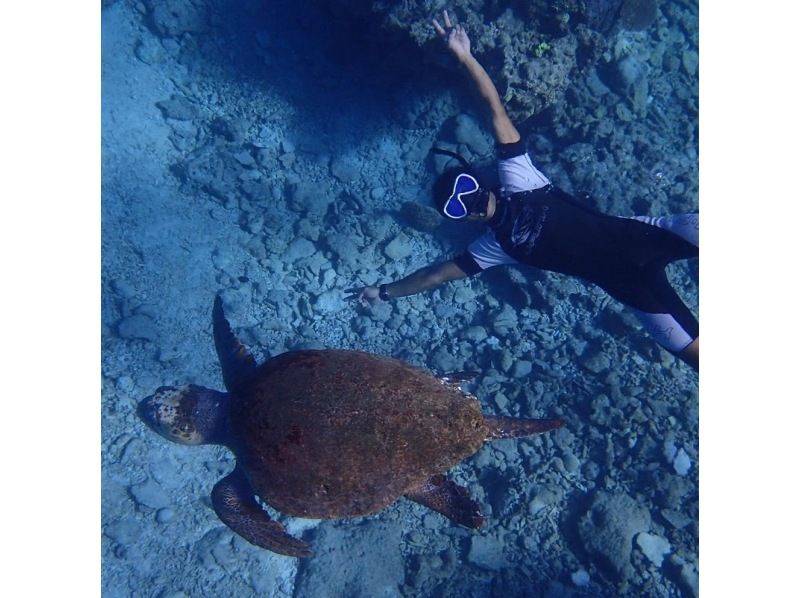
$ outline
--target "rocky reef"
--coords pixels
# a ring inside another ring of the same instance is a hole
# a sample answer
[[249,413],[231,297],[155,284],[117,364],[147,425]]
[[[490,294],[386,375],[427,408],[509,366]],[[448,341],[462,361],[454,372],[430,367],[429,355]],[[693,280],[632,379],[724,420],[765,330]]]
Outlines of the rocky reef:
[[[633,315],[602,292],[579,281],[529,269],[498,269],[439,289],[367,309],[345,299],[345,288],[395,279],[460,251],[481,229],[444,222],[430,206],[429,184],[448,159],[428,154],[433,145],[458,151],[475,163],[491,168],[494,147],[476,100],[429,25],[444,7],[469,30],[474,50],[497,83],[538,167],[554,181],[605,211],[619,215],[685,212],[697,210],[697,4],[689,1],[395,1],[117,0],[103,3],[103,586],[108,596],[252,595],[533,596],[696,595],[698,546],[698,466],[697,377],[645,336]],[[229,455],[211,446],[185,452],[147,433],[135,417],[135,403],[162,384],[188,382],[219,388],[221,382],[209,332],[210,300],[220,290],[240,336],[260,358],[299,347],[345,347],[391,355],[440,373],[472,369],[481,373],[471,389],[489,414],[567,418],[568,427],[546,438],[491,446],[451,474],[477,496],[490,521],[477,535],[403,501],[374,517],[339,522],[287,521],[293,534],[312,536],[319,555],[304,565],[257,550],[225,529],[208,506],[209,489],[233,465]],[[691,308],[697,307],[697,263],[671,265],[667,274]]]
[[[435,64],[445,61],[438,41],[429,23],[432,14],[447,9],[456,22],[462,23],[471,36],[472,48],[496,83],[513,119],[518,122],[524,122],[561,102],[566,91],[598,67],[602,70],[613,69],[621,59],[614,47],[619,32],[640,32],[659,27],[659,19],[662,15],[658,0],[564,0],[553,2],[538,0],[523,2],[512,0],[458,0],[451,2],[371,2],[363,0],[314,0],[319,6],[345,20],[360,20],[366,27],[377,29],[395,41],[400,55],[393,58],[402,65],[410,43],[423,50],[426,59]],[[676,11],[670,5],[682,5],[691,12],[686,18],[695,18],[695,24],[685,23],[690,29],[696,29],[696,14],[691,14],[693,3],[665,3],[665,10]],[[663,45],[655,50],[662,54],[669,49]],[[622,99],[626,98],[629,90],[623,90]]]

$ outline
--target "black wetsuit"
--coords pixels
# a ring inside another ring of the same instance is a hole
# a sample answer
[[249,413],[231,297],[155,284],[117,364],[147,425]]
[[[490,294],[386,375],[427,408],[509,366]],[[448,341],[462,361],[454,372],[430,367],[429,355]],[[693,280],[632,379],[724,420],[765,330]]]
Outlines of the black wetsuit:
[[[688,240],[689,236],[635,219],[610,216],[597,211],[551,184],[536,170],[524,150],[505,158],[500,154],[500,162],[506,161],[512,176],[515,168],[527,169],[526,161],[535,172],[530,180],[543,186],[513,193],[496,203],[496,210],[489,224],[491,232],[471,245],[468,251],[454,260],[470,276],[494,265],[517,262],[547,270],[576,276],[598,285],[613,297],[638,311],[645,324],[660,343],[673,352],[679,352],[700,334],[696,319],[668,282],[664,269],[672,261],[698,256],[698,247]],[[697,227],[697,215],[682,216],[682,227]],[[491,247],[492,239],[499,247],[501,254]],[[512,259],[496,257],[504,254]]]

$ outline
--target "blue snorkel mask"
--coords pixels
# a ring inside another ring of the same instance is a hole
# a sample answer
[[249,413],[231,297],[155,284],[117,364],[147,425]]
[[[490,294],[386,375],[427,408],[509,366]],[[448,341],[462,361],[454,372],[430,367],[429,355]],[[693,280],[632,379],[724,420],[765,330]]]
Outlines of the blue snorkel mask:
[[[461,220],[471,215],[482,216],[486,214],[490,196],[490,192],[481,186],[475,176],[470,174],[473,170],[470,164],[458,153],[433,146],[431,153],[444,155],[457,159],[465,171],[459,173],[453,181],[452,191],[444,202],[438,204],[440,210],[446,217],[456,220]],[[443,189],[443,193],[448,192]]]
[[485,215],[489,198],[489,191],[481,187],[475,177],[467,173],[461,173],[455,179],[452,192],[443,207],[443,213],[448,217],[452,219],[462,219],[470,215]]

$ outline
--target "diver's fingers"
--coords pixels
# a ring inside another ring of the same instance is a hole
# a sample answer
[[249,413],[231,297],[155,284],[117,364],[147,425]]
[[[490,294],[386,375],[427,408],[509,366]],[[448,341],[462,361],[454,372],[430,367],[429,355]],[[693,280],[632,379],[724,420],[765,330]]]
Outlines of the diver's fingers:
[[360,288],[356,288],[348,289],[346,292],[351,294],[346,299],[353,300],[362,300],[365,298],[365,294],[366,288],[362,287],[358,287]]
[[444,10],[443,13],[446,28],[451,28],[452,26],[447,10]]
[[445,36],[445,31],[444,29],[435,18],[434,20],[433,18],[432,22],[437,33],[441,36]]

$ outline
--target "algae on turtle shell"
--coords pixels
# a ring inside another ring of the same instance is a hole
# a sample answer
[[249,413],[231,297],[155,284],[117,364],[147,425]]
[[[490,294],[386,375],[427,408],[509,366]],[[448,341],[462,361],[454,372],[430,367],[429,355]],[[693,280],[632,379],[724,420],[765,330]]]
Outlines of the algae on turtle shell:
[[358,516],[377,512],[403,496],[439,512],[455,522],[474,529],[485,522],[478,505],[465,489],[446,478],[445,471],[476,452],[486,440],[539,434],[563,426],[563,421],[484,416],[476,398],[461,390],[458,385],[475,374],[462,374],[439,378],[422,369],[396,359],[358,351],[335,349],[292,351],[278,355],[259,366],[231,330],[218,296],[213,307],[214,338],[227,393],[192,385],[160,388],[141,402],[137,411],[146,424],[168,439],[185,444],[215,443],[227,446],[237,458],[235,470],[216,484],[212,492],[213,508],[222,521],[250,543],[289,556],[310,556],[309,544],[291,536],[259,506],[256,496],[286,515],[327,519]]

